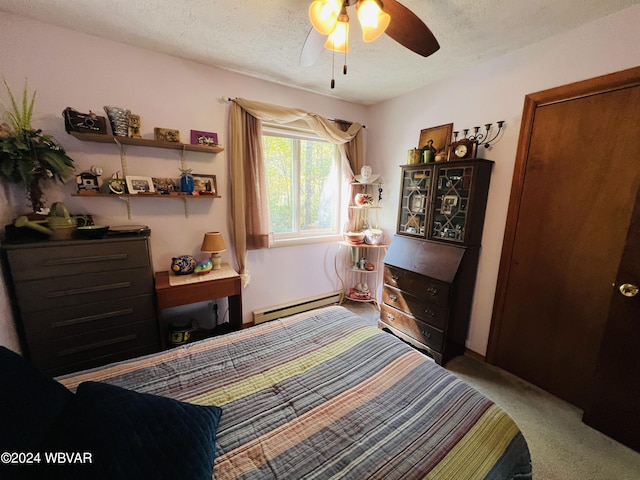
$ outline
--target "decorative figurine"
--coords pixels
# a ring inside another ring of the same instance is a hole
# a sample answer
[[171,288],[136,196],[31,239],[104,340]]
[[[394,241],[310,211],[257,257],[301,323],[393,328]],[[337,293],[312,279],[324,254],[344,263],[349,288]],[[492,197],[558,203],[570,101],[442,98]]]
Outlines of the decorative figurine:
[[180,179],[180,189],[182,193],[189,193],[189,194],[193,192],[195,188],[195,183],[193,175],[191,174],[192,170],[190,169],[179,169],[182,173]]
[[177,275],[187,275],[193,273],[196,265],[196,261],[194,257],[190,255],[184,255],[172,258],[171,271]]
[[131,111],[120,107],[104,106],[104,109],[107,114],[109,118],[112,129],[113,135],[118,136],[127,137],[129,132],[129,118],[131,114]]
[[213,268],[213,264],[210,258],[208,258],[197,262],[193,272],[197,274],[198,275],[204,275],[210,273],[210,272]]
[[141,124],[140,115],[134,114],[130,114],[128,122],[128,136],[132,138],[142,138],[140,132]]

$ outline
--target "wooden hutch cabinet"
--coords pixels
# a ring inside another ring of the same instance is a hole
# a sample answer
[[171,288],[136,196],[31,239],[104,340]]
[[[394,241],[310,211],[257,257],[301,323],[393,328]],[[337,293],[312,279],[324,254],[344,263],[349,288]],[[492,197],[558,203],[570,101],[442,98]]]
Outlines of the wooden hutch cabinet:
[[401,167],[402,171],[397,229],[384,260],[383,302],[379,327],[385,329],[432,356],[442,366],[451,358],[464,352],[474,288],[492,165],[492,161],[481,159],[406,165]]

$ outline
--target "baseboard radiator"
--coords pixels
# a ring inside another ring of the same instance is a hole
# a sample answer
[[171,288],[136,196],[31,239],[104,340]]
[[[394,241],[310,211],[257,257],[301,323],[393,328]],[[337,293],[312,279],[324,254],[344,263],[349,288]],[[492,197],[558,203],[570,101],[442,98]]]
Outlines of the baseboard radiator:
[[262,323],[279,318],[303,312],[321,307],[339,303],[341,299],[341,290],[313,297],[311,297],[284,304],[279,305],[264,309],[256,310],[253,313],[253,318],[254,324]]

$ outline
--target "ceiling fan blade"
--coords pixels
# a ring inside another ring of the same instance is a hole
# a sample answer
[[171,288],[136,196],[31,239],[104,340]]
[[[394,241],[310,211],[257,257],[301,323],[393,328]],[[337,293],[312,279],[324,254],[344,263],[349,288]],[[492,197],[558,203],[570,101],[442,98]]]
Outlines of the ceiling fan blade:
[[389,36],[402,45],[420,55],[426,57],[436,52],[441,47],[435,37],[425,23],[411,11],[395,0],[383,0],[384,9],[391,17],[391,21],[385,32]]
[[319,33],[312,27],[306,37],[301,53],[299,62],[300,66],[307,67],[313,65],[317,60],[324,49],[324,44],[327,37]]

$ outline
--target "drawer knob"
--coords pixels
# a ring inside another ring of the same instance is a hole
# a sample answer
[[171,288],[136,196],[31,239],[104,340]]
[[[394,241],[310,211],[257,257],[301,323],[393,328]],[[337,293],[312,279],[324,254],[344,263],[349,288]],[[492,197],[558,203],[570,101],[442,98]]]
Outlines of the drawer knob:
[[426,338],[428,339],[431,338],[431,333],[423,331],[421,331],[422,335]]
[[387,313],[386,318],[387,316],[387,320],[392,321],[396,320],[395,319],[393,314]]
[[435,317],[435,311],[431,310],[432,309],[427,309],[426,311],[425,309],[425,314],[430,317]]
[[389,297],[390,300],[394,302],[398,301],[397,300],[397,295],[395,294],[390,294]]
[[436,287],[430,286],[432,287],[427,288],[427,291],[430,295],[435,296],[437,295],[438,291]]

